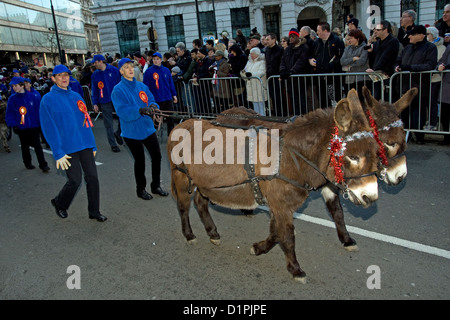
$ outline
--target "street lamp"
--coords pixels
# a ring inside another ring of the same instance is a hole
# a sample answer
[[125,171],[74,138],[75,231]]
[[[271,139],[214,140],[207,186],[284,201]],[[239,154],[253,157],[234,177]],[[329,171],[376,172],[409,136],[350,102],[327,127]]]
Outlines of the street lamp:
[[56,21],[54,10],[52,2],[52,0],[50,0],[52,16],[53,17],[54,29],[56,37],[58,50],[59,53],[60,63],[63,64],[63,57],[60,45],[58,33]]

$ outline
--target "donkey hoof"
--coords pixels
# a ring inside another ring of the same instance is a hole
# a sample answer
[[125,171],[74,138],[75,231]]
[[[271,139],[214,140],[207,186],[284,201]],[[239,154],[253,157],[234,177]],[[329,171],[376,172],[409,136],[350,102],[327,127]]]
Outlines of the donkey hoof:
[[220,239],[210,239],[210,242],[215,245],[218,246],[220,245]]
[[350,252],[357,252],[359,251],[359,247],[355,244],[347,246],[344,246],[344,249]]
[[190,240],[187,240],[187,243],[191,245],[196,245],[198,241],[197,238],[194,238]]
[[253,245],[250,249],[251,256],[252,255],[256,255],[256,253],[254,248]]
[[294,280],[297,282],[301,283],[302,284],[306,284],[307,280],[306,279],[306,275],[301,275],[303,276],[294,276]]

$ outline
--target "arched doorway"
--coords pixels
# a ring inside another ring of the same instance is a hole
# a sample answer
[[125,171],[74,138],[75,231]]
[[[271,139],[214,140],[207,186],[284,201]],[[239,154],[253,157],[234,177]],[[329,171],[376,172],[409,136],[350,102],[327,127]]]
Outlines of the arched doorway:
[[299,14],[297,20],[297,24],[299,31],[301,27],[305,26],[309,26],[312,30],[316,30],[317,28],[318,23],[322,21],[327,21],[327,17],[325,12],[322,8],[315,6],[311,6],[302,10]]

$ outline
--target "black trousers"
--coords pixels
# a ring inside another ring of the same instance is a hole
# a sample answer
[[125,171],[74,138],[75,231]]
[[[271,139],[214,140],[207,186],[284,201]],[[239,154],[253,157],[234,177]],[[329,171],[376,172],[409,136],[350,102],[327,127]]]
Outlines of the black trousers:
[[39,164],[39,167],[42,169],[48,165],[45,159],[40,141],[40,128],[34,128],[21,130],[20,129],[16,131],[19,137],[21,145],[22,156],[23,162],[25,166],[32,166],[32,159],[30,151],[30,147],[34,148]]
[[152,177],[151,188],[152,190],[158,188],[160,185],[161,159],[161,155],[159,143],[155,132],[144,140],[137,140],[124,137],[124,141],[129,148],[134,158],[134,172],[136,183],[136,191],[139,192],[144,191],[146,186],[145,165],[145,160],[144,145],[150,154],[151,159],[152,163]]
[[94,158],[92,149],[88,148],[68,155],[73,158],[69,159],[71,165],[68,170],[65,171],[68,179],[66,183],[55,199],[57,206],[63,209],[68,209],[80,186],[82,181],[82,175],[84,171],[84,179],[86,183],[86,187],[88,200],[88,211],[90,216],[98,216],[100,213],[99,207],[100,203],[99,182]]

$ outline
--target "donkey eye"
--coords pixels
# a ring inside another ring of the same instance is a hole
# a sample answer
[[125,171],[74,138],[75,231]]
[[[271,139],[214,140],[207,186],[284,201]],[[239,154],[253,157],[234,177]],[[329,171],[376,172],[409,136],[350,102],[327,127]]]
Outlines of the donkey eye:
[[347,157],[351,160],[349,161],[355,162],[359,162],[360,158],[357,156],[349,156]]

